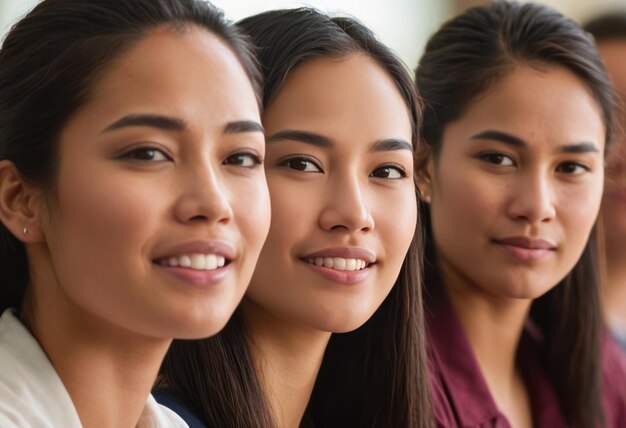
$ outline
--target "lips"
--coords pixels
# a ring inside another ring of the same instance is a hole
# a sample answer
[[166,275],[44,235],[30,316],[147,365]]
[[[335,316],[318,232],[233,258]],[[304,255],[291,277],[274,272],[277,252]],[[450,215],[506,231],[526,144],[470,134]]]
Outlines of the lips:
[[497,239],[493,241],[496,244],[510,256],[518,260],[529,262],[538,261],[553,253],[557,248],[555,244],[549,241],[541,239],[535,239],[527,237],[509,237],[502,239]]
[[373,267],[377,261],[376,255],[371,251],[361,248],[331,248],[307,254],[300,258],[306,265],[326,279],[336,283],[349,284],[359,283],[369,277]]
[[164,251],[152,261],[160,266],[178,268],[186,268],[196,270],[213,270],[218,269],[227,265],[236,257],[236,251],[233,245],[227,242],[214,240],[216,241],[196,241],[180,244]]
[[556,250],[556,245],[546,240],[529,238],[530,237],[510,237],[508,238],[500,239],[496,239],[495,242],[504,245],[508,245],[522,248],[531,250],[535,249],[550,250]]

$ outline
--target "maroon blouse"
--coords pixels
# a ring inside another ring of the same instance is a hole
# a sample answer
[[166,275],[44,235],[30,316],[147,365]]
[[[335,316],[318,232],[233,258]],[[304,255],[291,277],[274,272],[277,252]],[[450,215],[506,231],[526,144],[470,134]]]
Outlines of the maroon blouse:
[[[432,287],[429,292],[426,314],[428,334],[428,348],[430,368],[430,383],[433,394],[436,425],[441,428],[511,428],[507,418],[498,409],[490,393],[458,317],[444,292]],[[540,361],[540,337],[529,325],[523,333],[518,352],[518,363],[528,390],[534,426],[555,428],[566,427],[555,392]],[[626,361],[615,343],[607,333],[603,345],[603,384],[604,404],[607,428],[626,428]]]

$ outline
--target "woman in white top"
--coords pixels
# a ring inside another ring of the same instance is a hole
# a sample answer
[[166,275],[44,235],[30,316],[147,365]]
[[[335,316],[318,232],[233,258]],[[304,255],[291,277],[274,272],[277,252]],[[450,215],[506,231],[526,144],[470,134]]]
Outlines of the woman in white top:
[[223,327],[244,293],[269,226],[269,200],[262,166],[264,140],[259,118],[257,71],[245,41],[213,6],[198,0],[45,0],[11,30],[0,52],[0,310],[0,427],[102,427],[166,427],[187,426],[175,414],[157,405],[149,393],[172,338],[199,338],[213,335]]

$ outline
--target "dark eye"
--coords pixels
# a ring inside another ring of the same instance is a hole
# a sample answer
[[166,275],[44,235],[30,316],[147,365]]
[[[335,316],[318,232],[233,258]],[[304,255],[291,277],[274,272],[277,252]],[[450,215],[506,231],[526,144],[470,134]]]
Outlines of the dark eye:
[[289,169],[290,169],[302,172],[322,172],[321,168],[319,168],[317,164],[311,160],[307,158],[303,157],[295,157],[293,158],[285,159],[278,164]]
[[147,148],[137,148],[123,154],[119,158],[143,162],[157,162],[168,161],[172,159],[161,150],[154,148],[145,147]]
[[406,172],[402,168],[394,166],[386,165],[388,166],[383,166],[376,169],[370,174],[371,177],[389,179],[400,179],[406,177]]
[[242,167],[247,168],[253,168],[261,164],[262,162],[259,156],[252,153],[236,153],[226,158],[223,162],[224,165],[230,165]]
[[557,166],[556,171],[567,174],[578,175],[582,174],[590,170],[587,166],[574,162],[566,162]]
[[496,165],[505,166],[513,166],[514,162],[510,156],[500,153],[494,152],[492,153],[485,153],[480,155],[480,159],[492,164]]

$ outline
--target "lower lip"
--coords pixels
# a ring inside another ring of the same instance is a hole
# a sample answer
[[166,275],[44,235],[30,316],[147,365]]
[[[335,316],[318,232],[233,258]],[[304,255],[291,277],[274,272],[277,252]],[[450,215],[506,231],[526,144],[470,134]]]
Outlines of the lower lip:
[[368,278],[372,271],[373,265],[371,265],[363,269],[354,271],[342,271],[320,266],[302,261],[306,266],[326,279],[336,283],[348,285],[356,284],[365,280]]
[[538,261],[543,259],[549,256],[554,250],[548,249],[532,249],[506,244],[501,243],[497,243],[506,253],[512,256],[517,259],[524,261]]
[[214,270],[196,270],[188,268],[165,266],[155,264],[156,267],[184,282],[197,286],[212,286],[222,281],[227,276],[231,269],[231,263],[225,266]]

